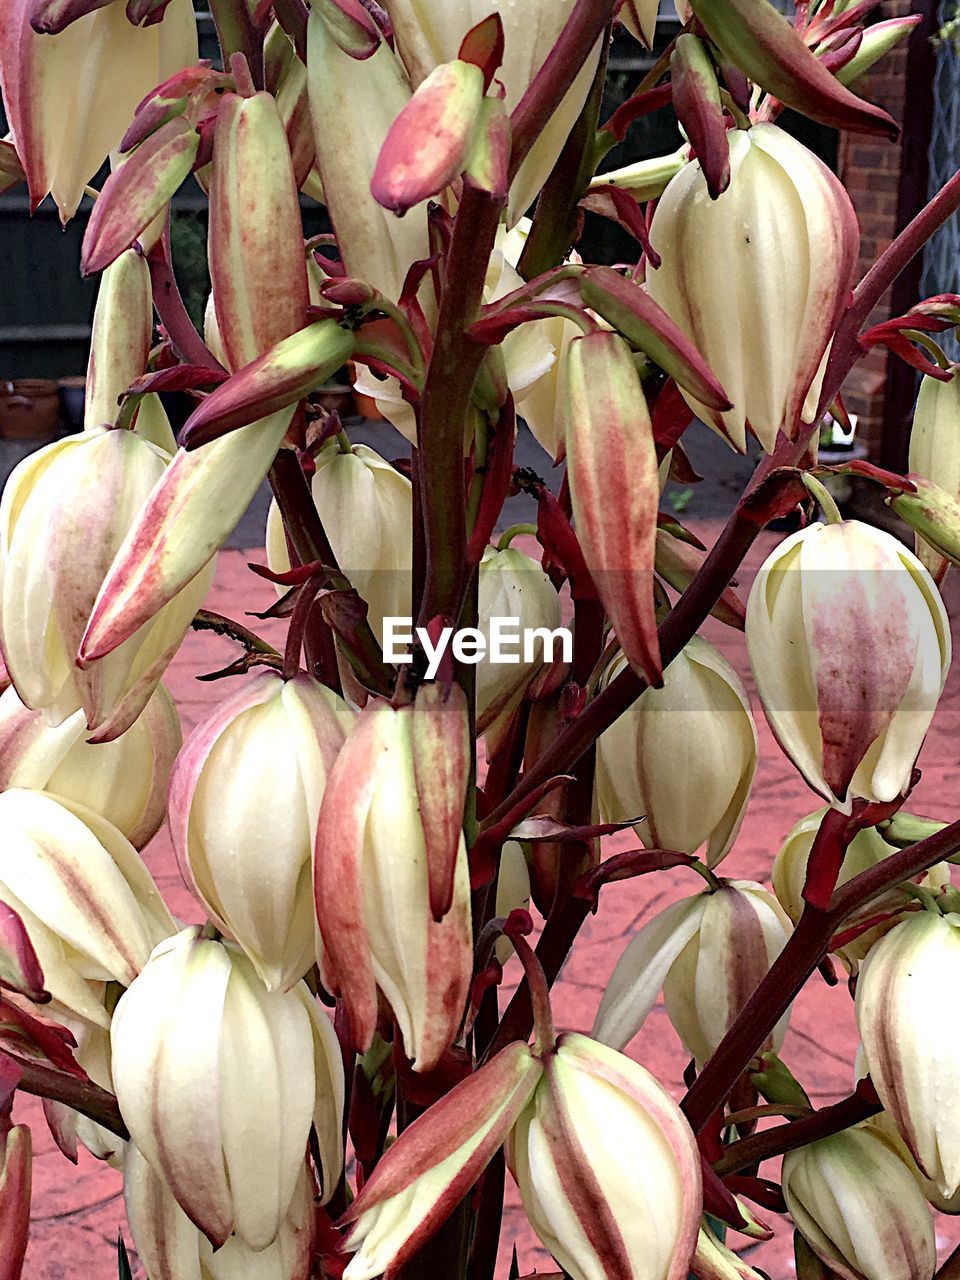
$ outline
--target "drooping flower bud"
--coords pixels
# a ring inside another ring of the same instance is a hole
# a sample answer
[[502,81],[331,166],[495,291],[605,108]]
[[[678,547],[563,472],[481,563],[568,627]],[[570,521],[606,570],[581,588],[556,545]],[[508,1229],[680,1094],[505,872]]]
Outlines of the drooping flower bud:
[[[804,908],[803,893],[809,856],[822,819],[827,810],[821,809],[798,822],[789,833],[774,862],[771,878],[777,899],[795,925]],[[915,898],[900,890],[894,890],[879,899],[873,899],[863,911],[847,917],[843,925],[843,932],[855,929],[859,924],[889,914],[889,919],[882,920],[837,949],[837,953],[850,974],[856,974],[869,949],[899,922],[903,908],[915,902]],[[874,826],[859,831],[845,853],[837,882],[838,887],[897,851]],[[925,874],[920,884],[935,891],[950,883],[950,865],[941,862]]]
[[208,590],[214,566],[195,576],[140,628],[131,628],[128,641],[104,658],[79,666],[76,659],[83,635],[115,553],[123,544],[155,485],[163,481],[168,456],[131,431],[96,428],[45,447],[19,464],[5,486],[0,504],[0,558],[4,599],[0,635],[6,663],[21,700],[32,709],[43,709],[52,723],[61,723],[81,707],[97,741],[109,741],[128,729],[146,705]]
[[0,7],[0,77],[5,108],[29,182],[31,205],[34,210],[51,191],[65,223],[76,212],[86,186],[119,143],[140,100],[158,84],[197,60],[197,33],[192,0],[170,0],[163,22],[141,29],[130,24],[123,3],[115,2],[77,19],[58,35],[38,35],[30,25],[33,0],[11,0]]
[[802,422],[812,422],[819,398],[824,358],[842,310],[846,307],[858,256],[859,236],[854,209],[841,183],[815,155],[775,126],[763,123],[729,134],[731,181],[725,193],[710,201],[699,162],[690,162],[670,183],[659,202],[650,229],[651,242],[663,263],[648,273],[647,288],[698,349],[721,382],[734,407],[726,411],[711,410],[686,391],[682,392],[696,413],[744,452],[748,427],[769,453],[780,430],[793,438]]
[[[586,561],[625,655],[652,686],[662,684],[662,670],[654,606],[653,577],[659,486],[655,444],[642,386],[627,342],[616,333],[601,330],[572,341],[567,352],[565,432],[569,486],[577,535]],[[629,486],[617,481],[625,475],[632,477]]]
[[140,857],[119,831],[98,815],[80,805],[33,791],[15,788],[0,793],[0,817],[5,835],[0,852],[0,897],[22,920],[43,971],[44,985],[54,1003],[44,1006],[55,1018],[57,1009],[103,1028],[111,1022],[102,1002],[102,983],[113,981],[128,987],[139,974],[157,943],[171,934],[176,927]]
[[58,726],[49,726],[42,712],[32,712],[23,705],[12,687],[0,697],[0,790],[19,787],[45,791],[93,810],[114,826],[138,849],[142,849],[158,831],[165,817],[167,787],[171,769],[181,744],[180,720],[175,705],[163,686],[159,685],[141,714],[126,732],[110,743],[90,744],[82,711],[77,711]]
[[[705,844],[708,866],[715,867],[731,848],[742,823],[757,765],[758,751],[757,734],[745,688],[729,662],[705,640],[695,635],[665,671],[662,689],[648,689],[597,740],[596,796],[604,820],[618,822],[638,818],[635,829],[646,846],[695,853]],[[613,663],[603,679],[607,684],[626,667],[624,658]]]
[[84,427],[88,428],[115,424],[119,410],[119,397],[146,371],[153,328],[152,292],[147,264],[142,255],[129,249],[105,272],[101,281],[94,318],[85,389]]
[[507,1160],[521,1194],[526,1213],[541,1240],[572,1280],[677,1280],[687,1275],[697,1240],[702,1207],[700,1161],[695,1140],[683,1114],[661,1085],[639,1064],[583,1035],[561,1034],[555,1051],[543,1057],[543,1077],[507,1141]]
[[[473,962],[468,870],[462,833],[458,839],[450,875],[450,851],[438,841],[428,841],[420,806],[436,804],[431,778],[417,769],[415,709],[371,700],[354,724],[327,781],[318,824],[315,859],[317,913],[323,942],[325,983],[343,998],[354,1046],[365,1052],[377,1026],[377,988],[384,994],[397,1019],[406,1053],[418,1071],[432,1068],[456,1038],[468,991]],[[452,905],[438,922],[431,907],[431,882],[439,878],[438,861],[452,881]]]
[[842,1280],[930,1280],[936,1268],[936,1245],[931,1212],[913,1176],[882,1139],[864,1128],[849,1129],[788,1153],[783,1160],[782,1185],[787,1205],[796,1226],[818,1257]]
[[[908,463],[910,472],[934,483],[951,498],[960,501],[960,374],[956,373],[947,383],[928,376],[922,377],[910,438]],[[942,580],[948,562],[918,534],[916,541],[916,555],[937,581]]]
[[[411,573],[412,487],[410,481],[372,449],[360,443],[345,453],[336,441],[331,441],[318,453],[311,488],[315,505],[340,568],[368,606],[368,620],[378,641],[383,642],[384,617],[410,617],[412,582]],[[284,572],[291,567],[280,513],[274,502],[267,517],[266,544],[268,564],[274,572]]]
[[269,1248],[283,1230],[300,1183],[311,1124],[316,1126],[325,1200],[333,1193],[343,1161],[340,1131],[344,1092],[342,1061],[336,1035],[304,983],[288,992],[267,992],[248,959],[235,944],[212,940],[195,926],[157,946],[141,974],[119,1002],[112,1023],[113,1075],[118,1101],[133,1142],[189,1218],[217,1249],[234,1233],[254,1252]]
[[147,1161],[134,1143],[129,1143],[124,1164],[124,1204],[134,1243],[148,1280],[306,1280],[310,1273],[314,1230],[314,1184],[308,1165],[302,1164],[294,1195],[275,1241],[262,1251],[254,1252],[238,1235],[232,1235],[217,1251],[181,1209],[161,1175]]
[[[632,939],[618,961],[600,1003],[592,1034],[617,1049],[624,1049],[643,1024],[662,986],[667,1015],[699,1067],[711,1056],[787,942],[791,922],[770,892],[752,881],[720,881],[720,887],[677,902],[651,919]],[[778,1050],[785,1035],[789,1014],[783,1016],[763,1047]]]
[[857,1021],[872,1080],[883,1103],[923,1173],[934,1182],[943,1196],[951,1198],[960,1187],[960,1129],[956,1102],[960,1094],[960,1061],[944,1038],[950,1027],[942,1015],[960,974],[960,915],[943,916],[925,910],[907,918],[872,948],[861,969],[856,992]]
[[[927,1203],[942,1213],[953,1216],[960,1214],[960,1190],[949,1196],[945,1196],[934,1182],[923,1174],[899,1132],[891,1116],[885,1111],[881,1111],[866,1121],[863,1127],[883,1140],[904,1163],[919,1186]],[[862,1050],[858,1056],[858,1066],[862,1066],[864,1075],[868,1070]]]
[[907,792],[914,762],[937,705],[950,662],[951,642],[947,617],[936,586],[919,561],[892,536],[855,520],[826,525],[815,524],[784,540],[764,562],[751,589],[747,610],[746,634],[752,667],[766,716],[782,748],[813,789],[847,813],[854,797],[886,803]]
[[370,1280],[401,1267],[441,1225],[474,1184],[532,1096],[542,1074],[542,1066],[525,1043],[514,1042],[434,1104],[408,1128],[386,1154],[342,1220],[351,1226],[346,1248],[358,1251],[345,1271],[345,1280]]
[[319,13],[310,16],[308,31],[308,85],[318,164],[323,181],[324,195],[344,265],[350,276],[366,281],[394,303],[399,299],[409,267],[430,255],[426,206],[412,209],[401,221],[375,200],[370,187],[377,160],[390,127],[411,97],[409,81],[397,55],[384,40],[370,57],[360,62],[339,48]]
[[[484,733],[499,718],[516,710],[530,684],[548,660],[545,646],[546,634],[558,630],[561,622],[561,605],[556,589],[536,562],[514,547],[499,550],[489,546],[484,552],[479,569],[479,589],[478,628],[487,638],[487,656],[477,666],[477,730]],[[509,636],[519,635],[519,663],[491,662],[489,654],[492,619],[518,619],[518,632],[510,631]],[[524,656],[524,637],[533,640],[532,658]],[[550,644],[553,660],[560,657],[560,645]],[[533,632],[538,629],[544,634],[534,637]]]
[[[504,32],[504,56],[495,76],[504,86],[506,111],[512,112],[551,51],[573,9],[575,0],[538,0],[518,8],[499,1],[495,4],[458,0],[387,0],[386,6],[394,28],[400,52],[415,88],[439,65],[457,59],[462,41],[470,29],[495,10],[502,20]],[[579,70],[575,80],[519,170],[511,189],[507,213],[508,225],[513,226],[527,210],[545,182],[585,101],[597,67],[599,41]]]
[[170,825],[174,846],[185,877],[217,925],[240,943],[269,991],[291,988],[315,962],[315,921],[311,867],[318,815],[326,779],[348,732],[352,716],[342,700],[304,672],[287,681],[267,670],[252,679],[197,726],[177,760],[170,784]]
[[[208,247],[217,330],[228,368],[236,373],[304,326],[309,300],[297,189],[283,120],[272,95],[262,92],[248,99],[226,93],[219,104],[215,134]],[[153,491],[115,557],[82,641],[81,661],[91,662],[112,652],[206,566],[237,524],[263,480],[284,439],[295,409],[291,405],[188,453],[181,448]],[[325,352],[329,363],[314,370],[320,382],[338,369],[349,348],[349,336],[338,328]]]

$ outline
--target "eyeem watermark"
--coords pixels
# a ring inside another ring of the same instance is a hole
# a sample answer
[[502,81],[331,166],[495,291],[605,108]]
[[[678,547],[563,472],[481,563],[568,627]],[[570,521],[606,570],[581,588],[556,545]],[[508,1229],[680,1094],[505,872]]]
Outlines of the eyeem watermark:
[[[411,647],[415,638],[428,660],[426,679],[434,679],[448,647],[458,662],[473,665],[486,661],[495,664],[513,664],[560,660],[569,663],[573,655],[573,635],[568,627],[552,629],[544,627],[522,628],[518,617],[491,617],[488,629],[443,627],[435,642],[424,627],[414,628],[412,617],[387,616],[384,620],[384,659],[388,662],[402,664],[412,661]],[[559,655],[554,652],[559,644]]]

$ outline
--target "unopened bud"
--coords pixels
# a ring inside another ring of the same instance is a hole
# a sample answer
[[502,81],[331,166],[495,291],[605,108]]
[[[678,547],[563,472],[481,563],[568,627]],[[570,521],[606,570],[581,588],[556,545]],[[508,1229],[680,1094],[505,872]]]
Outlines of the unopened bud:
[[[456,1038],[469,988],[473,962],[468,869],[462,832],[458,836],[452,875],[447,844],[426,834],[420,793],[434,814],[434,831],[452,829],[433,809],[453,797],[444,784],[441,794],[431,794],[432,781],[417,770],[413,706],[396,708],[372,699],[357,719],[330,774],[320,811],[314,864],[317,912],[324,948],[324,979],[343,998],[353,1043],[361,1052],[369,1048],[377,1022],[377,988],[386,996],[397,1020],[406,1053],[418,1071],[434,1067]],[[431,903],[431,887],[452,881],[451,909],[437,922]]]
[[268,990],[290,989],[315,961],[315,917],[310,872],[319,811],[326,780],[353,720],[344,702],[304,672],[287,681],[274,672],[262,672],[219,706],[195,729],[178,758],[170,783],[170,828],[180,866],[214,921],[241,944]]
[[658,1082],[639,1064],[585,1036],[570,1033],[560,1036],[555,1051],[543,1057],[544,1075],[507,1141],[507,1161],[520,1190],[526,1214],[540,1238],[572,1280],[642,1276],[647,1280],[671,1280],[686,1274],[696,1246],[702,1207],[700,1161],[694,1137],[681,1111]]
[[904,920],[872,948],[859,975],[856,997],[857,1022],[871,1077],[882,1102],[924,1175],[933,1181],[943,1196],[952,1197],[960,1187],[960,1061],[943,1046],[943,1014],[960,979],[960,916],[924,910]]
[[[747,694],[733,667],[712,645],[695,635],[665,671],[662,689],[648,689],[598,738],[596,786],[598,805],[605,821],[637,820],[635,829],[645,845],[695,854],[705,844],[708,866],[715,867],[731,848],[743,819],[757,766],[758,740]],[[611,665],[604,678],[606,685],[626,667],[622,658]]]
[[267,992],[250,962],[234,944],[212,940],[194,926],[161,944],[117,1006],[111,1030],[114,1083],[122,1114],[134,1143],[156,1174],[162,1177],[181,1209],[217,1249],[234,1233],[254,1252],[268,1248],[281,1234],[300,1183],[311,1124],[316,1127],[325,1200],[333,1193],[341,1168],[342,1061],[336,1035],[304,983],[288,992]]
[[946,613],[935,584],[918,560],[893,536],[854,520],[827,525],[815,524],[784,540],[762,564],[748,599],[746,632],[751,662],[764,711],[782,748],[815,791],[848,813],[854,797],[888,803],[908,790],[916,757],[937,705],[949,666],[952,643]]
[[786,1154],[782,1172],[783,1192],[794,1223],[818,1257],[832,1270],[847,1280],[930,1280],[936,1268],[936,1247],[931,1213],[914,1178],[883,1140],[864,1128],[846,1130]]
[[764,124],[729,134],[731,181],[722,198],[709,200],[700,162],[691,162],[671,182],[658,203],[650,231],[651,242],[663,263],[648,273],[647,289],[696,346],[720,381],[735,407],[725,411],[712,410],[685,390],[683,395],[695,412],[744,452],[748,427],[769,453],[781,429],[790,438],[816,414],[827,349],[840,315],[846,307],[858,256],[859,234],[853,206],[839,181],[815,155],[774,125]]

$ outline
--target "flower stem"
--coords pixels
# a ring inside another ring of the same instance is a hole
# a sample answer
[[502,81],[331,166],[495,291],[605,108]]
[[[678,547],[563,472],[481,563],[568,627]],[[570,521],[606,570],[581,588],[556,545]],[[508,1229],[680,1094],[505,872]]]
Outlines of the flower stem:
[[822,511],[828,525],[843,523],[843,519],[835,500],[824,484],[809,472],[804,472],[803,481],[808,491]]
[[254,26],[247,0],[210,0],[209,7],[216,28],[224,65],[230,67],[233,54],[239,53],[245,56],[255,87],[262,89],[264,85],[263,43]]
[[466,330],[475,317],[481,303],[487,263],[494,244],[502,202],[466,184],[456,219],[447,261],[435,343],[428,366],[421,404],[418,435],[419,488],[426,541],[426,570],[423,599],[418,610],[420,626],[439,616],[455,622],[459,616],[468,574],[464,457],[464,436],[473,387],[486,349],[467,335]]
[[595,44],[612,20],[617,0],[578,0],[573,10],[551,51],[511,115],[512,141],[510,176],[514,176],[533,145],[562,101]]
[[525,911],[513,911],[506,921],[503,931],[512,943],[525,972],[532,1010],[535,1036],[535,1052],[542,1055],[552,1052],[556,1045],[556,1030],[554,1025],[547,978],[537,956],[526,940],[525,936],[533,926],[529,916]]
[[793,1121],[750,1135],[727,1146],[722,1157],[715,1165],[715,1171],[722,1177],[735,1173],[853,1126],[883,1109],[873,1090],[861,1089],[839,1102],[820,1109]]
[[25,1093],[60,1102],[81,1113],[124,1140],[129,1136],[114,1095],[87,1080],[83,1081],[39,1062],[26,1060],[18,1057],[15,1062],[21,1074],[17,1087]]

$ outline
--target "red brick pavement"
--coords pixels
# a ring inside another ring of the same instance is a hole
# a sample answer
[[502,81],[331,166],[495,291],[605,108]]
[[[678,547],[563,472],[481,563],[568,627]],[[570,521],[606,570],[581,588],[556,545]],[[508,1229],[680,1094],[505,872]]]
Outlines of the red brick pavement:
[[[31,1123],[36,1147],[33,1232],[25,1270],[26,1280],[83,1280],[114,1275],[113,1246],[123,1218],[118,1175],[83,1155],[78,1170],[69,1167],[50,1141],[37,1104],[28,1099],[19,1104],[19,1118]],[[555,990],[555,1008],[559,1025],[589,1031],[601,992],[619,953],[639,923],[677,897],[697,890],[688,873],[670,872],[606,888],[599,915],[588,922]],[[775,744],[757,705],[742,636],[710,621],[705,632],[743,676],[754,702],[760,736],[760,766],[747,815],[736,846],[723,865],[723,874],[769,882],[770,866],[782,839],[794,822],[819,804]],[[783,1054],[817,1103],[828,1103],[850,1090],[856,1039],[851,1001],[843,984],[831,990],[817,977],[796,1003]],[[944,820],[956,814],[960,712],[960,677],[955,668],[920,758],[923,776],[911,808]],[[196,674],[221,666],[233,656],[236,646],[210,635],[191,633],[168,674],[167,683],[180,708],[186,733],[224,693],[222,685],[197,683]],[[208,606],[235,617],[270,603],[272,588],[246,570],[246,561],[263,553],[223,552]],[[657,1007],[629,1050],[679,1096],[684,1055],[662,1009]],[[173,910],[188,922],[199,918],[198,908],[182,885],[165,830],[149,846],[144,857]],[[794,1275],[789,1229],[771,1214],[776,1238],[752,1250],[751,1259],[777,1280]],[[504,1227],[503,1277],[509,1248],[516,1242],[524,1271],[545,1259],[525,1223],[511,1185],[511,1201]],[[758,564],[778,538],[765,533],[739,576],[744,596]],[[937,1235],[947,1252],[960,1238],[960,1224],[940,1216]],[[949,578],[945,594],[955,631],[960,612],[960,587]],[[256,628],[275,644],[282,638],[284,624],[264,623]],[[703,522],[696,530],[709,545],[719,525]]]

